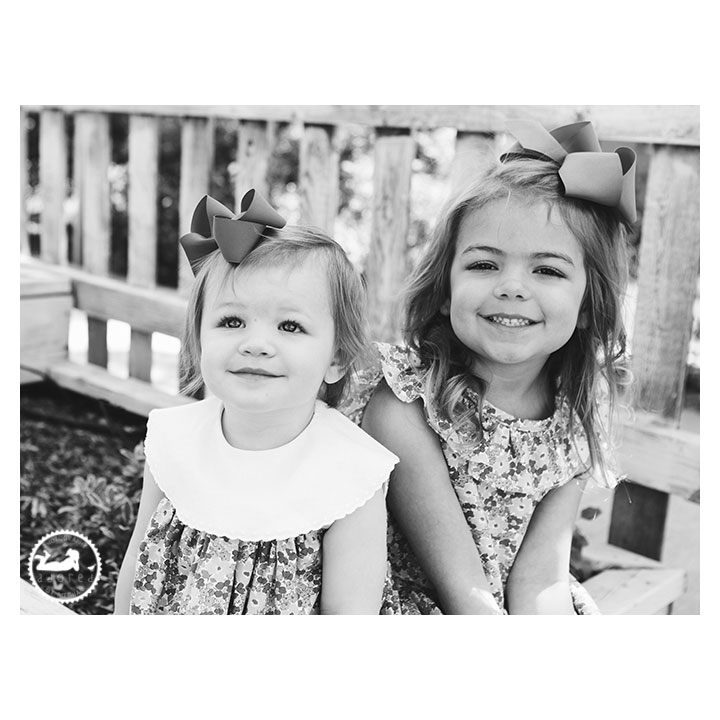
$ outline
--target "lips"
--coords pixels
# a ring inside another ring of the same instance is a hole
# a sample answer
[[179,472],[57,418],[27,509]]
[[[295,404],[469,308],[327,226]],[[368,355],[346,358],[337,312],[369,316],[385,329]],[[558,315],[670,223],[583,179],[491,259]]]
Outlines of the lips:
[[253,376],[275,378],[280,376],[269,372],[263,369],[259,368],[244,367],[237,370],[230,371],[233,375]]
[[483,316],[484,319],[492,323],[503,327],[512,328],[522,328],[531,326],[537,324],[537,321],[532,320],[523,316],[518,315],[500,314],[489,315]]

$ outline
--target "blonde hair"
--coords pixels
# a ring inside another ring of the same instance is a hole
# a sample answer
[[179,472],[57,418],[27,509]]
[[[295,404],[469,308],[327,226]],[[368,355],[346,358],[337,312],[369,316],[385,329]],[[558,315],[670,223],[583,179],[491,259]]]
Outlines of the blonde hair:
[[481,434],[480,409],[468,409],[462,398],[467,388],[475,390],[482,401],[487,385],[471,373],[472,354],[455,335],[448,317],[440,311],[450,297],[450,268],[454,258],[458,232],[464,217],[493,201],[510,197],[528,203],[544,202],[557,210],[583,249],[587,284],[580,311],[587,319],[587,325],[576,329],[568,342],[550,356],[546,366],[551,391],[563,393],[581,421],[590,445],[591,463],[604,476],[609,471],[602,452],[610,427],[601,421],[598,397],[605,394],[612,415],[622,387],[629,383],[630,375],[624,363],[626,335],[620,306],[627,281],[627,228],[618,211],[589,202],[564,196],[557,165],[550,161],[527,158],[513,158],[494,166],[462,194],[451,200],[443,210],[425,253],[410,279],[406,294],[404,331],[406,343],[416,352],[427,370],[425,381],[430,396],[435,397],[441,414],[452,423],[469,424]]
[[195,397],[202,394],[204,384],[200,369],[201,348],[200,333],[203,310],[208,287],[212,283],[224,283],[232,280],[236,274],[245,269],[298,264],[307,256],[316,255],[326,271],[331,310],[334,323],[336,357],[345,374],[335,383],[322,385],[317,396],[332,407],[336,407],[342,398],[352,375],[363,362],[368,347],[365,314],[365,290],[362,282],[340,245],[322,232],[308,227],[292,226],[279,230],[268,228],[257,246],[238,264],[228,263],[217,249],[202,260],[189,298],[180,355],[180,392]]

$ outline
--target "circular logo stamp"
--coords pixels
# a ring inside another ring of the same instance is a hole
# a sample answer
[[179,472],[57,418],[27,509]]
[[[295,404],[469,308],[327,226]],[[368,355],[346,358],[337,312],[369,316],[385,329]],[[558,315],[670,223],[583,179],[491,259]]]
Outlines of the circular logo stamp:
[[61,603],[73,603],[85,597],[92,592],[99,580],[102,564],[96,547],[86,536],[78,532],[69,530],[59,530],[47,534],[34,546],[28,561],[30,579],[33,585],[49,597]]

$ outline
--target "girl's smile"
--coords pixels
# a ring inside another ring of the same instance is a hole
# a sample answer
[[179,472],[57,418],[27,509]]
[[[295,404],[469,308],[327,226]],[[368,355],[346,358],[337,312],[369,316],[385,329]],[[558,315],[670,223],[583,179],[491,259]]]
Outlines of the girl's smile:
[[556,212],[543,203],[524,203],[518,200],[497,200],[468,214],[460,224],[450,276],[450,298],[442,310],[448,315],[457,338],[477,356],[479,374],[501,372],[510,369],[528,371],[533,378],[541,370],[549,356],[569,340],[577,326],[586,285],[583,255],[580,244]]

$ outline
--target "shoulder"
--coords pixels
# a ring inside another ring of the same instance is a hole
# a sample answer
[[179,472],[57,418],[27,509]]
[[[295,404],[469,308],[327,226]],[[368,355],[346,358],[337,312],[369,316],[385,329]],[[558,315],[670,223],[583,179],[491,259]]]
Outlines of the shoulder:
[[377,343],[376,347],[380,361],[383,376],[388,387],[399,400],[406,403],[411,403],[423,396],[426,369],[422,364],[416,354],[406,346]]

